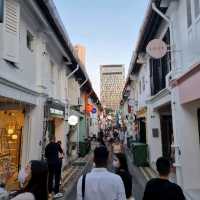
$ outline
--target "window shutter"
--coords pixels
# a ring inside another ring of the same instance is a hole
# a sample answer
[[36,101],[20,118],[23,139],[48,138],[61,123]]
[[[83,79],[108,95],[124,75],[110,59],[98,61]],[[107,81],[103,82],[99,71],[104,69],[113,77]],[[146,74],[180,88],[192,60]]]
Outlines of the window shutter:
[[3,21],[4,11],[4,0],[0,0],[0,23],[4,22]]
[[12,62],[17,63],[19,62],[19,29],[20,11],[20,7],[18,2],[14,0],[5,0],[4,15],[4,24],[3,28],[4,34],[4,47],[3,45],[4,51],[4,59],[5,59]]

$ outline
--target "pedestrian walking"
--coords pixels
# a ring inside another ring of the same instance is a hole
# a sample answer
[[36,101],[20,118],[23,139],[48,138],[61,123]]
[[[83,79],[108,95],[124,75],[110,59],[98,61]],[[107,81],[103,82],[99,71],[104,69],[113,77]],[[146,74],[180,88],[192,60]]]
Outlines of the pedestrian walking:
[[62,154],[63,154],[63,151],[60,145],[58,145],[55,141],[55,137],[52,137],[49,144],[46,146],[45,151],[45,156],[47,160],[49,172],[48,188],[50,196],[52,195],[52,192],[54,192],[54,198],[58,198],[63,196],[63,194],[61,193],[59,193],[59,189],[61,176],[60,169],[60,164],[59,153]]
[[13,198],[10,200],[48,200],[48,190],[47,186],[48,174],[48,166],[46,162],[42,161],[32,161],[24,168],[26,169],[22,169],[19,174],[21,174],[20,178],[21,184],[23,187],[18,193],[17,191],[17,195]]
[[102,146],[95,148],[94,154],[94,158],[95,168],[93,168],[91,172],[86,175],[83,176],[79,179],[77,187],[77,200],[126,200],[126,198],[124,186],[121,177],[117,175],[112,173],[107,170],[108,158],[109,153],[106,147]]
[[59,152],[59,172],[60,186],[61,184],[61,179],[62,175],[61,177],[62,171],[62,167],[64,155],[64,152],[62,148],[62,143],[59,139],[59,141],[57,141],[58,146],[59,144],[59,149],[62,149],[62,153]]
[[127,162],[126,155],[122,153],[119,153],[115,155],[113,159],[113,166],[115,170],[115,173],[121,177],[124,184],[125,189],[126,197],[128,200],[132,200],[133,199],[132,194],[132,177],[129,171]]
[[124,130],[124,145],[123,143],[125,150],[127,147],[127,140],[128,136],[127,127],[125,125]]
[[122,145],[123,145],[124,141],[124,128],[121,128],[119,134],[119,138]]
[[121,144],[119,139],[117,137],[112,145],[112,147],[113,151],[111,151],[115,154],[122,153],[122,144]]
[[145,190],[143,200],[185,200],[185,197],[181,188],[176,184],[169,181],[170,167],[170,161],[167,159],[163,157],[162,157],[158,159],[156,163],[158,174],[159,172],[159,178],[153,179],[148,182]]
[[113,134],[113,138],[115,139],[119,139],[119,133],[117,129],[115,128],[114,127]]

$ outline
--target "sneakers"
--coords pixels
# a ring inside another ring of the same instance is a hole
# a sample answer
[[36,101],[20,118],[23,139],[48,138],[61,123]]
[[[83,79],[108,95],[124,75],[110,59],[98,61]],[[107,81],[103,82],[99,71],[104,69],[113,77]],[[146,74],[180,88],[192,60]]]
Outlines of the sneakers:
[[57,199],[55,198],[61,198],[65,196],[61,193],[58,193],[54,195],[53,198]]

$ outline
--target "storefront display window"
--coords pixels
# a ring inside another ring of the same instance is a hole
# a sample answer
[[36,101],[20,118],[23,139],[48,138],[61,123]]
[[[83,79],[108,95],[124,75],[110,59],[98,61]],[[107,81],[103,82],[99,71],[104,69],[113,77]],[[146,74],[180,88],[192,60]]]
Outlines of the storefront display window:
[[20,166],[21,156],[22,134],[22,129],[24,125],[24,115],[22,111],[12,110],[3,110],[5,111],[0,111],[0,181],[4,183],[6,183],[6,185],[9,189],[13,187],[14,179],[16,179],[17,174]]

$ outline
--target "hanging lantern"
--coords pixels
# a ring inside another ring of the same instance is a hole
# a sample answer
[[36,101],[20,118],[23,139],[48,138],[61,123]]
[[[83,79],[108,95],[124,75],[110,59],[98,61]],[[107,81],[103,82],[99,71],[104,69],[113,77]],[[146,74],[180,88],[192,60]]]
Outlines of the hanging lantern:
[[90,104],[87,104],[86,107],[86,112],[88,113],[92,112],[93,108],[94,107]]

